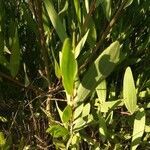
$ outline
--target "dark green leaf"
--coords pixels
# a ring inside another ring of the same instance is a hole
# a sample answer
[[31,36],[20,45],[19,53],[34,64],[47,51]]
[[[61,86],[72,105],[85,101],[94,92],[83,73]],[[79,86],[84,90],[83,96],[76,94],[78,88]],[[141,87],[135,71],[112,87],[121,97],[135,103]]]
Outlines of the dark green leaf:
[[17,74],[19,70],[20,62],[20,49],[19,44],[18,31],[16,26],[14,37],[12,39],[12,49],[10,61],[10,67],[9,65],[10,71],[12,76],[15,77]]

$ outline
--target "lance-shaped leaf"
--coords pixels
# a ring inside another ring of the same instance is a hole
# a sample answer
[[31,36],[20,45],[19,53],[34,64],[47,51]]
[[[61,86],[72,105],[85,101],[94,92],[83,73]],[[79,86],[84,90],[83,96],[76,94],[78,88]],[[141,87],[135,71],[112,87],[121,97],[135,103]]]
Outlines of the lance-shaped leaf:
[[81,22],[81,14],[80,1],[76,0],[74,0],[74,3],[76,14],[78,18],[79,22]]
[[58,35],[62,42],[64,42],[64,41],[67,37],[67,35],[64,27],[57,13],[54,8],[51,0],[44,0],[44,3],[50,19],[52,23],[52,24],[54,27]]
[[102,53],[95,61],[90,67],[88,71],[85,74],[82,81],[81,82],[77,91],[77,96],[75,100],[77,102],[85,100],[90,93],[91,92],[96,88],[98,84],[108,76],[113,70],[119,60],[120,50],[120,45],[118,41],[112,43],[107,49],[102,52]]
[[77,58],[79,56],[80,52],[82,49],[85,43],[88,36],[89,30],[88,30],[84,36],[82,38],[78,44],[75,49],[75,58]]
[[102,0],[102,6],[107,19],[110,20],[111,14],[111,0]]
[[63,85],[65,89],[69,95],[73,94],[74,81],[77,71],[77,63],[76,61],[73,53],[72,50],[71,40],[68,37],[64,42],[62,50],[62,54],[61,63],[60,65],[61,69],[62,79]]
[[18,31],[16,27],[14,36],[12,40],[12,52],[10,60],[10,67],[9,65],[11,74],[14,78],[17,74],[19,69],[20,61],[20,49],[19,44]]
[[125,72],[123,84],[123,96],[125,105],[129,112],[132,114],[136,111],[137,107],[137,100],[136,91],[134,83],[134,81],[131,69],[129,68],[131,67],[128,67]]
[[136,149],[140,143],[142,137],[144,132],[145,126],[145,112],[143,108],[142,108],[139,110],[138,111],[135,117],[134,124],[133,133],[132,137],[131,150],[136,150]]

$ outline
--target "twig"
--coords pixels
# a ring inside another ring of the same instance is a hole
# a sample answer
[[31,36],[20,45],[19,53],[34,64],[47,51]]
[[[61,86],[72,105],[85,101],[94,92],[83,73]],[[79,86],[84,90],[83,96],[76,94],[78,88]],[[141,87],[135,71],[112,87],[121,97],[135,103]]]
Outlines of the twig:
[[22,87],[22,88],[27,90],[31,90],[38,93],[42,94],[44,91],[38,87],[30,85],[29,86],[25,86],[24,84],[19,81],[15,79],[10,76],[9,76],[4,73],[0,71],[0,77],[1,77],[11,82],[20,87]]
[[42,16],[42,0],[32,0],[30,1],[34,14],[35,18],[37,22],[39,33],[39,40],[41,48],[41,52],[43,56],[45,65],[45,70],[47,79],[48,79],[50,85],[51,78],[50,80],[50,69],[49,65],[50,66],[49,64],[50,60],[49,62],[48,52],[46,46],[46,41],[44,33],[44,30]]
[[115,24],[121,13],[124,7],[127,2],[126,0],[124,1],[123,2],[117,11],[114,16],[109,23],[102,35],[100,39],[97,43],[93,50],[92,51],[92,56],[91,54],[90,58],[86,59],[84,64],[79,68],[79,72],[80,71],[86,66],[91,63],[95,56],[96,54],[97,56],[97,53],[101,45],[104,41],[110,31]]

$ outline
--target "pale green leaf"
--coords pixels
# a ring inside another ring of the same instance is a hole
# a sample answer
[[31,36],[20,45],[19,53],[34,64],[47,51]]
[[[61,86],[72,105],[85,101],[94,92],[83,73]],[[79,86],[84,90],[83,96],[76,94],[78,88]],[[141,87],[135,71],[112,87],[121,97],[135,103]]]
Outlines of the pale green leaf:
[[106,87],[107,89],[106,84],[106,80],[103,80],[96,88],[96,90],[98,97],[100,103],[102,103],[106,101],[106,94],[107,90]]
[[75,49],[75,58],[77,58],[79,56],[80,52],[84,46],[85,43],[87,39],[89,33],[89,29],[79,42]]
[[108,112],[110,110],[117,108],[117,106],[122,106],[123,105],[122,100],[116,100],[114,101],[110,101],[104,102],[99,105],[101,113],[102,112]]
[[83,103],[80,105],[76,107],[78,108],[75,108],[74,114],[74,118],[75,120],[78,116],[79,117],[83,110]]
[[52,49],[52,54],[54,61],[55,74],[58,79],[62,78],[61,77],[61,70],[59,64],[56,59],[54,53]]
[[68,6],[68,1],[66,1],[64,6],[60,12],[59,11],[59,15],[65,12],[66,10],[67,12]]
[[131,67],[128,67],[125,72],[123,84],[123,97],[125,105],[129,112],[132,114],[136,111],[137,107],[137,100],[136,91],[134,83],[134,81],[131,69],[129,68]]
[[65,123],[69,122],[70,119],[71,121],[72,115],[72,109],[70,105],[67,105],[64,110],[62,115],[62,119],[63,123]]
[[132,137],[131,150],[136,150],[138,146],[140,143],[142,137],[144,133],[145,125],[145,118],[146,120],[145,116],[145,112],[143,108],[142,108],[139,110],[138,111],[135,117],[133,131]]
[[56,100],[56,107],[59,114],[59,116],[62,122],[63,122],[62,117],[63,113],[60,109]]
[[80,118],[76,119],[76,121],[74,121],[74,125],[73,129],[75,130],[79,130],[83,129],[86,123],[86,121],[84,121],[82,117],[78,117]]
[[54,8],[53,3],[52,5],[52,0],[44,0],[44,3],[50,19],[52,23],[52,24],[54,27],[58,35],[62,42],[64,42],[64,41],[67,37],[67,35],[64,27],[57,13]]
[[61,71],[63,84],[66,91],[69,95],[72,95],[73,93],[74,86],[74,82],[77,71],[77,63],[75,59],[74,55],[72,51],[71,41],[68,37],[64,42],[62,50],[62,55],[60,67],[61,67]]
[[125,8],[131,5],[133,1],[134,0],[125,0],[127,1],[124,7]]
[[88,103],[83,107],[82,116],[83,117],[88,116],[90,113],[90,107],[91,109],[90,103]]
[[77,17],[79,21],[80,23],[81,21],[81,14],[80,1],[78,0],[74,0],[74,4]]
[[118,62],[119,60],[120,49],[120,45],[118,41],[117,41],[113,43],[112,43],[107,49],[103,51],[101,55],[96,59],[85,74],[80,84],[78,89],[77,90],[77,95],[75,100],[78,102],[80,101],[80,102],[84,101],[91,92],[95,90],[95,89],[98,85],[101,82],[111,73]]

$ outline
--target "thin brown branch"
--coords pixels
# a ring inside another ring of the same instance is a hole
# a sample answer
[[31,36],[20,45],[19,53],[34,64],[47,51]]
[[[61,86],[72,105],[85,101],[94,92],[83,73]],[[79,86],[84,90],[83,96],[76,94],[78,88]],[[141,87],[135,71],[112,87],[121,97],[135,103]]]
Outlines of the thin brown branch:
[[97,0],[94,0],[91,5],[88,13],[86,16],[85,20],[83,24],[82,29],[85,30],[86,29],[87,25],[89,22],[89,20],[93,13],[95,9],[96,1]]
[[86,66],[92,62],[95,58],[96,55],[100,53],[100,50],[98,53],[98,51],[105,39],[112,28],[115,24],[118,19],[121,15],[122,11],[124,7],[127,2],[126,0],[124,1],[123,1],[121,5],[117,11],[116,12],[114,16],[111,20],[106,28],[103,33],[100,39],[97,43],[93,50],[92,51],[92,56],[91,54],[90,58],[86,59],[84,64],[79,68],[79,72],[80,71]]
[[42,94],[43,92],[43,90],[38,87],[32,85],[26,86],[22,83],[19,81],[15,79],[10,76],[9,76],[2,72],[0,72],[0,77],[1,77],[7,80],[20,87],[21,87],[26,90],[31,90],[36,93]]
[[35,18],[37,22],[39,34],[39,40],[41,48],[41,52],[43,56],[43,59],[45,64],[45,68],[46,76],[49,82],[49,85],[51,80],[50,77],[50,66],[49,62],[50,62],[47,48],[46,47],[46,41],[45,37],[43,24],[42,13],[42,0],[32,0],[30,1],[34,14]]

